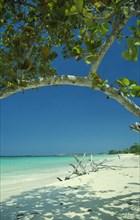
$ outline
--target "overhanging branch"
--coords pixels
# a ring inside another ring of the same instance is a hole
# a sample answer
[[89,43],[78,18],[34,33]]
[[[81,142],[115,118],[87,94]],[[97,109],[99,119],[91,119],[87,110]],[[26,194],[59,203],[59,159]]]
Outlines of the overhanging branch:
[[69,75],[63,75],[61,76],[43,77],[41,77],[39,78],[28,82],[26,87],[24,87],[20,86],[20,85],[15,88],[7,88],[1,91],[0,92],[0,99],[6,98],[7,97],[18,92],[23,91],[30,89],[36,89],[42,87],[50,86],[61,85],[71,85],[87,87],[92,87],[92,83],[90,79],[87,77],[81,77]]
[[123,93],[118,90],[114,88],[109,86],[110,85],[107,85],[104,87],[100,89],[110,98],[113,98],[114,99],[127,109],[127,110],[133,114],[138,117],[140,117],[140,107],[138,106],[128,98],[126,96],[125,97]]
[[[9,96],[18,92],[30,89],[34,89],[36,88],[49,86],[56,85],[70,85],[86,87],[92,88],[93,81],[89,78],[91,77],[84,77],[69,75],[63,75],[61,76],[56,76],[43,78],[39,78],[35,80],[28,82],[26,87],[17,86],[16,88],[8,88],[4,90],[0,91],[0,99],[5,98]],[[95,86],[94,89],[102,92],[111,98],[114,99],[127,109],[127,110],[133,114],[138,117],[140,117],[140,109],[136,104],[126,97],[120,92],[116,89],[111,87],[108,85],[107,85],[103,87]]]

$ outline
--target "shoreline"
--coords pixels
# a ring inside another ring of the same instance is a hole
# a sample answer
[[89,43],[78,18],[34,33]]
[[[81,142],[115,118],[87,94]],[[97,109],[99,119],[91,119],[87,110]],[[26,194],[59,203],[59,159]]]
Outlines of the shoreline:
[[[27,220],[45,220],[49,219],[56,220],[60,219],[65,220],[69,219],[82,220],[95,219],[99,220],[132,219],[138,220],[140,215],[139,210],[139,194],[140,184],[139,180],[140,162],[140,157],[133,155],[123,155],[119,158],[108,160],[107,164],[115,166],[115,170],[109,168],[100,170],[92,173],[80,176],[61,182],[56,179],[55,183],[51,183],[46,186],[41,185],[36,188],[32,188],[16,194],[16,189],[13,195],[4,199],[1,203],[1,211],[2,220],[12,220],[16,219]],[[57,172],[57,176],[62,177]]]
[[[71,163],[76,164],[74,157],[69,157],[64,162],[63,160],[64,156],[62,159],[62,163],[60,157],[54,157],[60,160],[55,160],[51,164],[47,163],[47,160],[51,158],[49,158],[44,161],[45,157],[43,158],[43,162],[40,164],[43,165],[42,169],[39,167],[40,163],[33,164],[35,160],[36,161],[37,157],[34,158],[30,157],[29,160],[26,156],[27,161],[22,162],[19,157],[19,161],[16,161],[16,159],[12,158],[12,162],[10,159],[10,164],[6,163],[5,167],[1,166],[1,171],[3,170],[5,172],[1,172],[1,193],[0,201],[4,201],[3,200],[8,198],[11,196],[33,189],[41,187],[46,187],[51,184],[59,182],[57,178],[57,177],[62,178],[64,179],[72,168],[68,165]],[[99,155],[95,155],[95,161],[99,161],[104,159],[105,158],[100,159]],[[114,155],[112,156],[108,156],[107,158],[113,158],[118,156]],[[103,158],[104,156],[106,157],[108,155],[103,155]],[[5,168],[6,166],[6,172],[3,168]],[[24,164],[26,165],[24,168]],[[21,170],[20,166],[22,166]],[[89,158],[88,155],[87,158]],[[58,166],[55,165],[58,164]],[[14,169],[13,167],[14,164]]]

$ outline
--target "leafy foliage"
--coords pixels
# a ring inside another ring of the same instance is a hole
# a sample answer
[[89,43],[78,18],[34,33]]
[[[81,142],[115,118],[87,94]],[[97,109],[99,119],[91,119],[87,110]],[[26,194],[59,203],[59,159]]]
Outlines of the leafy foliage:
[[120,92],[121,90],[124,94],[125,95],[133,97],[140,97],[140,87],[137,83],[136,81],[130,80],[126,78],[122,77],[124,78],[122,78],[118,80],[116,80],[117,83],[120,89]]
[[[3,90],[9,88],[14,90],[17,86],[26,87],[29,82],[40,77],[49,77],[54,76],[58,73],[52,66],[53,60],[58,56],[57,47],[60,48],[64,59],[68,59],[74,56],[76,61],[83,59],[86,64],[93,64],[98,60],[101,49],[109,34],[113,29],[116,20],[128,16],[130,6],[134,5],[132,1],[124,0],[125,1],[117,0],[46,0],[12,0],[1,0],[0,5],[0,20],[2,29],[1,36],[0,69],[1,74],[0,79],[0,89]],[[126,60],[135,61],[138,59],[138,47],[140,44],[140,21],[137,21],[137,27],[132,26],[133,38],[128,38],[127,40],[128,50],[124,51],[122,55]],[[140,92],[137,84],[133,85],[130,81],[123,85],[123,80],[119,80],[118,83],[121,84],[121,89],[126,95],[129,89],[129,95],[138,97]],[[108,82],[102,80],[98,74],[92,75],[93,86],[103,86]]]
[[140,46],[140,20],[137,20],[137,25],[138,27],[133,26],[132,25],[131,30],[133,34],[133,38],[131,37],[130,36],[127,40],[127,43],[128,49],[123,52],[122,55],[123,58],[130,61],[137,61],[138,59],[139,49],[138,51],[138,46]]
[[99,74],[97,73],[93,73],[91,74],[92,82],[92,88],[94,89],[95,86],[102,87],[106,85],[108,81],[109,80],[102,80]]
[[140,144],[135,143],[135,144],[128,148],[126,148],[123,150],[113,150],[113,149],[108,152],[108,154],[125,154],[129,153],[136,154],[140,154]]

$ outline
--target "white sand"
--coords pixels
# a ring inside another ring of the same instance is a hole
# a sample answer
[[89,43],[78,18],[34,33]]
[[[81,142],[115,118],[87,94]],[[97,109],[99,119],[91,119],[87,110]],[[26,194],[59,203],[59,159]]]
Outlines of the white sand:
[[60,220],[58,219],[65,220],[69,219],[80,220],[86,220],[90,219],[99,220],[114,220],[116,219],[123,220],[129,219],[136,220],[140,218],[139,208],[140,202],[139,204],[140,199],[139,195],[140,187],[139,175],[140,167],[140,160],[139,156],[127,155],[121,155],[121,158],[111,160],[106,164],[117,166],[123,166],[123,168],[116,167],[115,170],[109,169],[102,169],[97,172],[95,172],[69,180],[61,182],[57,181],[57,182],[46,187],[44,181],[39,187],[39,183],[37,183],[38,188],[31,189],[27,190],[22,183],[23,192],[21,193],[19,185],[17,185],[17,189],[3,196],[1,204],[1,220],[14,220],[18,219],[23,220]]

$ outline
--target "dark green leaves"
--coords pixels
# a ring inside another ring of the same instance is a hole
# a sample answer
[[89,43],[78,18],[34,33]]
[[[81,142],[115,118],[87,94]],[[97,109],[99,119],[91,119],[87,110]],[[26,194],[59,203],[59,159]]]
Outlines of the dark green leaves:
[[101,35],[106,35],[109,30],[109,25],[106,23],[101,23],[99,27],[100,29],[99,30]]
[[134,86],[131,90],[131,96],[138,97],[140,97],[140,86]]
[[45,59],[48,59],[50,53],[50,49],[47,47],[43,47],[41,51],[42,51],[42,55],[43,55]]
[[130,37],[127,39],[127,43],[128,49],[123,52],[122,55],[123,58],[129,61],[136,61],[138,60],[139,52],[138,46],[140,46],[140,20],[137,20],[137,26],[139,27],[131,26],[131,29],[130,29],[133,33],[133,37],[134,38]]
[[135,40],[131,38],[128,38],[127,41],[128,50],[126,50],[122,53],[122,57],[127,60],[132,61],[137,61],[138,59],[139,51],[137,46],[137,42],[135,42]]
[[[58,55],[56,51],[59,51],[62,55],[64,59],[75,58],[76,61],[83,59],[86,64],[94,64],[100,58],[102,47],[112,30],[114,21],[118,14],[127,17],[129,12],[125,1],[115,0],[111,1],[107,0],[100,1],[96,0],[71,0],[67,1],[63,0],[48,0],[16,1],[8,1],[1,0],[0,6],[2,31],[1,43],[0,66],[0,71],[3,75],[0,81],[3,81],[2,88],[13,87],[17,86],[17,84],[24,87],[28,81],[36,79],[41,76],[45,77],[57,74],[51,66],[53,62]],[[137,27],[133,26],[130,28],[133,33],[133,37],[127,39],[127,50],[123,52],[122,57],[130,61],[136,61],[138,58],[138,47],[140,44],[140,21],[137,21]],[[118,80],[118,84],[125,93],[129,92],[133,96],[137,96],[138,92],[138,85],[125,78]],[[93,84],[102,87],[106,82],[97,75],[93,75]],[[120,35],[120,39],[124,39],[124,35]]]

